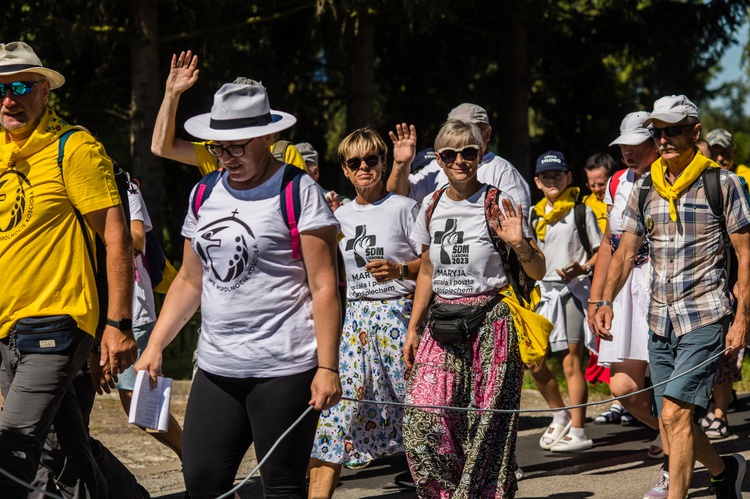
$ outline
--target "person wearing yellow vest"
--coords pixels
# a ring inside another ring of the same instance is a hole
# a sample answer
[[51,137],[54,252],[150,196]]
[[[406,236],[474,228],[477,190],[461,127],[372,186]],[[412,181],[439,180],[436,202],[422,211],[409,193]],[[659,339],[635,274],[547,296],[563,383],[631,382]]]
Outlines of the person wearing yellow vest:
[[596,217],[598,225],[602,233],[605,231],[607,218],[607,205],[604,201],[607,183],[609,179],[614,171],[615,165],[614,159],[608,153],[596,153],[588,158],[585,165],[585,171],[587,178],[586,187],[592,192],[583,198],[582,202],[591,208]]
[[[188,50],[172,57],[169,75],[166,84],[164,97],[157,116],[152,137],[152,152],[158,156],[198,167],[201,175],[205,175],[219,168],[219,159],[209,153],[206,148],[207,141],[192,142],[176,138],[176,114],[180,96],[195,84],[199,75],[197,67],[198,57]],[[269,153],[286,163],[291,164],[307,172],[305,161],[294,145],[288,143],[282,152],[277,152],[274,148],[275,143],[269,147]],[[252,81],[241,77],[236,79],[233,83],[248,84]]]
[[[733,353],[745,348],[750,334],[750,288],[750,209],[740,178],[730,171],[718,170],[715,176],[723,197],[723,221],[711,211],[704,184],[710,177],[703,172],[720,166],[699,152],[695,144],[702,132],[696,105],[683,95],[672,95],[657,100],[650,118],[644,121],[658,147],[660,157],[651,166],[651,176],[643,176],[635,183],[622,216],[622,235],[617,250],[612,254],[602,298],[598,303],[594,324],[602,341],[612,341],[613,301],[627,280],[642,242],[648,236],[651,284],[648,317],[650,332],[648,347],[649,363],[658,415],[662,417],[670,448],[669,471],[669,497],[685,497],[689,488],[696,459],[704,465],[712,476],[712,488],[718,497],[742,498],[741,487],[746,468],[745,459],[740,454],[721,457],[693,421],[695,407],[707,408],[720,354],[727,349]],[[723,246],[724,230],[728,235],[738,259],[737,310],[732,323],[732,309],[726,283],[726,256]],[[663,385],[677,374],[685,375]],[[647,180],[653,184],[653,189],[643,184]],[[639,204],[642,188],[645,197]]]
[[[80,478],[82,490],[90,497],[107,498],[107,485],[92,456],[88,436],[71,381],[89,359],[96,340],[101,340],[101,353],[91,359],[110,376],[119,374],[135,361],[136,347],[131,329],[133,269],[131,240],[114,178],[113,165],[101,144],[83,129],[71,134],[64,149],[64,160],[58,165],[60,137],[74,128],[47,106],[51,91],[66,81],[60,73],[44,67],[30,46],[20,41],[0,45],[0,274],[3,297],[0,301],[0,352],[8,386],[0,422],[0,468],[26,483],[33,481],[44,443],[53,421],[65,459],[76,460],[70,478]],[[109,292],[107,324],[97,338],[99,308],[95,272],[94,237],[98,233],[106,243]],[[29,491],[4,475],[0,477],[0,489],[4,498],[25,498]],[[56,417],[65,413],[64,421]]]

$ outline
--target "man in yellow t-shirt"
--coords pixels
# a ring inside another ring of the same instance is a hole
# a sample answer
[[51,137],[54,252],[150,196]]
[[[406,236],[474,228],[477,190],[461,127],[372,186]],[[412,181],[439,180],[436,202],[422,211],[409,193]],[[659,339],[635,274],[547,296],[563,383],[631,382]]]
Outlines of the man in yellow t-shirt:
[[[45,439],[53,422],[66,459],[76,458],[83,487],[93,497],[106,496],[106,484],[91,454],[88,437],[72,385],[73,377],[87,361],[95,343],[99,307],[95,279],[94,236],[96,232],[106,241],[109,278],[108,324],[101,334],[101,355],[95,360],[109,373],[117,375],[135,361],[136,347],[130,327],[133,274],[131,241],[114,178],[112,163],[101,145],[86,131],[76,131],[69,136],[62,165],[58,166],[59,137],[74,129],[46,106],[51,91],[65,83],[63,75],[43,66],[31,47],[19,41],[0,45],[0,253],[0,288],[4,294],[0,304],[0,354],[8,385],[0,421],[0,468],[28,483],[33,480]],[[28,491],[3,475],[0,480],[3,498],[26,498]],[[58,413],[67,415],[64,421],[56,419]],[[40,320],[48,324],[44,331],[39,326]]]
[[585,166],[585,170],[587,177],[586,187],[593,192],[583,198],[583,202],[592,209],[596,217],[598,226],[603,234],[605,232],[607,219],[607,206],[603,200],[606,192],[606,188],[608,180],[614,172],[615,165],[615,161],[609,154],[603,153],[598,153],[589,157]]
[[[166,83],[165,94],[155,122],[151,148],[153,153],[158,156],[198,167],[201,175],[205,175],[217,169],[220,163],[219,158],[210,155],[205,147],[206,142],[192,142],[176,138],[175,131],[176,113],[179,100],[182,93],[192,87],[198,78],[199,72],[197,68],[198,55],[192,55],[191,50],[178,55],[173,55],[170,67],[170,72]],[[283,152],[283,162],[293,165],[307,172],[307,167],[303,158],[294,145],[289,144]],[[241,77],[236,79],[234,83],[245,84],[251,80]],[[276,152],[272,143],[269,153]]]
[[714,160],[724,169],[734,172],[744,180],[745,185],[750,185],[750,168],[741,164],[739,165],[735,164],[736,154],[736,150],[733,141],[733,135],[725,129],[718,128],[713,130],[706,135],[706,140],[710,148]]

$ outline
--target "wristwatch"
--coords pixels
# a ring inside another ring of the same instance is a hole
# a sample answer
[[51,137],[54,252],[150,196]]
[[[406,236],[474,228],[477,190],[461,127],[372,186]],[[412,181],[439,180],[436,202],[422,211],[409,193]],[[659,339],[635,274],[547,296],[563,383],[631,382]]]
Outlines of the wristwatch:
[[132,319],[126,319],[114,320],[107,318],[107,324],[120,330],[121,331],[128,331],[132,330]]
[[613,302],[604,300],[597,302],[595,308],[598,312],[598,309],[604,306],[607,306],[611,307],[613,306]]
[[400,264],[401,268],[401,275],[400,280],[406,280],[408,279],[409,271],[408,265],[406,263],[402,263]]

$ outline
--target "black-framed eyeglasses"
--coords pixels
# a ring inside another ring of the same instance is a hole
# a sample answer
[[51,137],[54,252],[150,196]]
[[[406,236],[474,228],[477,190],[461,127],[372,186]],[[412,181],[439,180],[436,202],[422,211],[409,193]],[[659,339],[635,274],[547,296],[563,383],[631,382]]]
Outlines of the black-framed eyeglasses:
[[220,157],[225,153],[226,153],[235,158],[242,157],[245,153],[245,147],[255,139],[253,137],[243,144],[234,144],[226,146],[222,146],[212,142],[208,142],[204,145],[211,156]]
[[691,127],[695,124],[691,124],[677,125],[672,125],[667,127],[661,128],[650,128],[649,132],[652,138],[656,139],[660,139],[664,133],[669,138],[676,137],[682,134],[683,129],[687,127]]
[[360,167],[363,160],[368,167],[373,168],[379,164],[380,160],[380,156],[376,154],[372,154],[362,158],[357,157],[351,158],[345,161],[346,166],[351,170],[358,170]]
[[438,150],[437,153],[445,164],[451,164],[455,162],[459,153],[460,153],[463,159],[467,161],[474,161],[478,157],[479,149],[479,145],[469,145],[461,149],[457,149],[449,147],[445,147]]
[[46,80],[42,79],[37,81],[18,81],[7,84],[0,84],[0,98],[4,98],[8,90],[10,90],[11,94],[15,96],[21,96],[31,92],[31,91],[35,85]]

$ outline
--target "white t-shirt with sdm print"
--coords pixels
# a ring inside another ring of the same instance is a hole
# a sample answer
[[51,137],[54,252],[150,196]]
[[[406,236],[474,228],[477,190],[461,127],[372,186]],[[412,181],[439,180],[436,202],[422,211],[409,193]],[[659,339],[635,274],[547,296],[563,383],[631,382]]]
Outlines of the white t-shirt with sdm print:
[[[181,233],[189,239],[204,268],[201,299],[201,333],[198,345],[198,367],[210,373],[234,378],[286,376],[300,373],[317,366],[316,340],[312,314],[312,299],[303,260],[293,258],[290,232],[281,213],[280,190],[285,165],[268,180],[256,188],[238,191],[228,186],[225,174],[199,209],[197,218],[189,208]],[[300,181],[301,212],[298,222],[300,233],[332,225],[338,230],[338,223],[325,200],[323,190],[305,174]],[[189,202],[193,207],[194,189]]]
[[[451,200],[446,193],[441,194],[429,225],[429,234],[426,225],[426,210],[432,203],[432,197],[425,198],[412,235],[414,242],[421,245],[429,245],[430,260],[433,265],[433,291],[439,296],[449,299],[478,294],[501,288],[508,283],[501,257],[493,245],[489,234],[484,211],[484,201],[487,189],[486,185],[470,197],[460,201]],[[523,223],[523,236],[531,239],[531,233],[524,218]],[[501,194],[500,199],[509,198]]]
[[360,205],[355,200],[342,206],[335,211],[335,215],[341,226],[343,237],[338,244],[344,261],[347,284],[347,298],[351,300],[366,299],[390,299],[404,296],[413,292],[415,288],[415,280],[393,280],[378,282],[364,267],[369,261],[383,259],[398,263],[408,262],[417,258],[421,251],[421,245],[414,245],[409,237],[419,211],[419,204],[409,198],[394,194],[389,194],[384,198],[372,204]]

